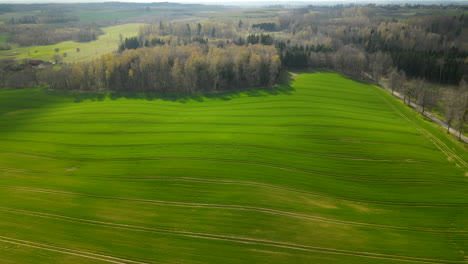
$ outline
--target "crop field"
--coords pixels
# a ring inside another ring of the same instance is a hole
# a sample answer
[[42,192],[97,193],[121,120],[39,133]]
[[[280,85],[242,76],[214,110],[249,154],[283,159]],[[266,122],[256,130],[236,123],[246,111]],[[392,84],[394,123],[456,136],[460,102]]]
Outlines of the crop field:
[[[135,10],[123,10],[119,11],[113,10],[79,10],[76,14],[81,22],[88,22],[111,21],[119,21],[132,18],[139,17],[145,14],[146,12]],[[153,12],[148,14],[154,14]]]
[[241,20],[247,21],[251,23],[271,22],[271,20],[276,18],[279,14],[286,13],[280,9],[276,8],[264,8],[260,10],[256,9],[234,10],[230,12],[220,13],[211,13],[211,20],[216,21],[224,21],[229,18],[232,22],[232,23],[237,24]]
[[117,94],[102,96],[88,94],[52,93],[42,89],[6,90],[0,92],[0,263],[380,263],[466,263],[468,248],[468,199],[467,195],[468,159],[466,147],[376,86],[357,82],[334,73],[297,74],[292,84],[274,88],[216,95],[172,98]]
[[[67,56],[62,58],[64,62],[75,62],[88,60],[99,57],[104,54],[110,53],[118,49],[121,33],[123,38],[128,37],[137,36],[139,27],[143,24],[137,23],[101,28],[106,34],[99,36],[98,40],[89,42],[81,42],[67,41],[52,45],[36,46],[22,47],[15,45],[11,45],[14,47],[10,50],[0,51],[0,58],[33,59],[38,59],[46,61],[51,61],[56,53],[57,54],[63,57],[63,53],[67,53]],[[54,50],[57,48],[60,49],[58,53]],[[5,39],[0,36],[0,44],[2,39]],[[81,52],[76,52],[78,47]]]

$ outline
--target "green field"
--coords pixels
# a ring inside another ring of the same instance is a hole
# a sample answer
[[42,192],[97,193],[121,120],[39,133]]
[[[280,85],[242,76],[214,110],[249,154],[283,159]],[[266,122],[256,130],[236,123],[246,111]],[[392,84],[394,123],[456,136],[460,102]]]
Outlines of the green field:
[[41,89],[9,90],[0,92],[0,253],[2,263],[377,263],[466,263],[468,229],[467,164],[468,158],[466,147],[377,87],[353,81],[335,73],[299,74],[290,86],[214,96],[157,99],[147,96],[113,94],[109,97],[51,93]]
[[[33,59],[38,59],[46,61],[51,61],[54,55],[57,54],[63,57],[63,53],[67,53],[67,56],[63,58],[63,62],[75,62],[88,60],[99,57],[104,54],[110,53],[117,50],[120,40],[120,34],[124,37],[138,36],[138,29],[143,24],[135,23],[102,28],[106,35],[101,35],[98,40],[89,42],[82,43],[71,41],[67,41],[52,45],[38,46],[20,47],[16,45],[11,45],[14,47],[10,50],[0,51],[0,58]],[[60,49],[58,53],[54,52],[56,48]],[[80,52],[77,52],[77,48],[80,48]],[[0,40],[2,39],[0,35]]]
[[[79,18],[79,22],[88,22],[111,21],[120,21],[131,18],[140,17],[147,14],[145,12],[134,10],[123,10],[119,11],[113,10],[81,10],[75,13]],[[148,15],[156,15],[159,13],[153,14],[155,13],[150,13]]]

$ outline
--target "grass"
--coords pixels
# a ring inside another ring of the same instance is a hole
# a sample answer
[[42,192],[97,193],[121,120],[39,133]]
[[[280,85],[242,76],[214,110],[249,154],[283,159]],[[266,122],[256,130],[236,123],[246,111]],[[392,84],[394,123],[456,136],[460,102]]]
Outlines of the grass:
[[6,90],[0,92],[0,253],[6,263],[92,263],[102,261],[165,263],[462,263],[465,259],[467,232],[466,163],[468,159],[466,147],[377,87],[353,81],[335,73],[299,74],[290,86],[215,95],[172,98],[161,98],[145,95],[114,94],[106,96],[88,94],[52,93],[42,89]]
[[[106,35],[101,35],[98,40],[90,42],[82,43],[71,41],[62,42],[54,45],[38,46],[21,47],[13,45],[12,50],[0,51],[0,58],[32,59],[38,59],[46,61],[51,61],[54,55],[57,54],[63,56],[63,53],[67,53],[67,57],[63,58],[65,62],[75,62],[89,60],[111,52],[117,50],[120,39],[120,33],[124,38],[138,35],[138,29],[143,24],[134,23],[102,28]],[[58,53],[54,52],[56,48],[60,49]],[[77,48],[80,48],[80,52],[77,52]]]

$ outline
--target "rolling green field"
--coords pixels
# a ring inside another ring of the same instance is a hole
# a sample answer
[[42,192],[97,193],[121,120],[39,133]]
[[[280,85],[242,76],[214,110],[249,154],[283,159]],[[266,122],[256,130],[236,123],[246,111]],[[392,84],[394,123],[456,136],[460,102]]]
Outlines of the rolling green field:
[[384,263],[466,263],[468,230],[467,197],[468,158],[466,147],[377,87],[353,81],[335,73],[298,74],[291,86],[206,97],[187,97],[174,100],[112,94],[110,97],[51,93],[41,89],[8,90],[0,92],[0,263]]
[[[14,47],[10,50],[0,51],[0,58],[33,59],[38,59],[46,61],[51,61],[56,53],[62,57],[64,52],[68,55],[62,59],[65,62],[76,62],[88,60],[99,57],[104,54],[110,53],[118,49],[121,33],[123,38],[130,37],[138,35],[138,29],[142,24],[137,23],[115,26],[102,28],[106,35],[101,35],[98,40],[94,41],[81,43],[72,41],[66,41],[54,45],[36,46],[22,47],[15,45],[11,45]],[[54,52],[56,48],[60,49],[58,53]],[[80,48],[80,52],[77,52],[76,48]],[[0,35],[0,44],[2,39]]]

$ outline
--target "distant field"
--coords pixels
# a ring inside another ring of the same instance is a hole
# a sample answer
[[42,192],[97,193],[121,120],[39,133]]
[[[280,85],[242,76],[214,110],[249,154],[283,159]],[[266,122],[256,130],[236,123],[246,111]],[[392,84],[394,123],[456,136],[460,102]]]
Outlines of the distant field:
[[97,10],[89,11],[81,10],[75,13],[79,18],[79,22],[89,22],[112,21],[120,21],[126,19],[137,17],[141,16],[147,13],[135,10],[124,10],[120,11],[110,10]]
[[409,9],[402,8],[393,10],[389,10],[381,9],[376,11],[380,15],[391,18],[396,17],[403,17],[401,18],[414,16],[429,15],[435,15],[433,14],[441,15],[456,15],[458,16],[462,14],[468,14],[468,11],[464,11],[453,9]]
[[280,9],[272,8],[265,8],[260,10],[258,9],[237,10],[229,12],[223,13],[211,13],[211,20],[216,21],[226,21],[226,19],[230,19],[235,25],[242,19],[244,23],[248,22],[252,24],[253,23],[269,22],[273,22],[277,21],[277,16],[281,14],[287,12]]
[[[21,47],[13,45],[13,49],[4,51],[0,51],[0,58],[8,58],[6,57],[21,59],[27,58],[30,59],[38,59],[47,61],[51,61],[54,55],[58,54],[63,57],[63,53],[67,53],[67,57],[63,58],[65,62],[74,62],[87,60],[98,57],[101,55],[117,50],[120,39],[119,34],[122,34],[123,38],[138,35],[138,29],[142,24],[135,23],[133,24],[127,24],[103,28],[103,31],[107,34],[99,36],[98,40],[90,42],[82,43],[71,41],[62,42],[54,45],[40,46]],[[55,52],[55,47],[60,49],[58,53]],[[80,52],[77,52],[76,48],[80,48]]]
[[164,100],[141,95],[124,96],[115,94],[108,98],[84,94],[80,95],[49,93],[41,89],[5,90],[0,93],[0,256],[5,263],[359,263],[465,263],[468,250],[468,200],[467,196],[468,156],[466,148],[377,87],[353,81],[335,73],[299,74],[291,86],[206,97],[191,97]]

